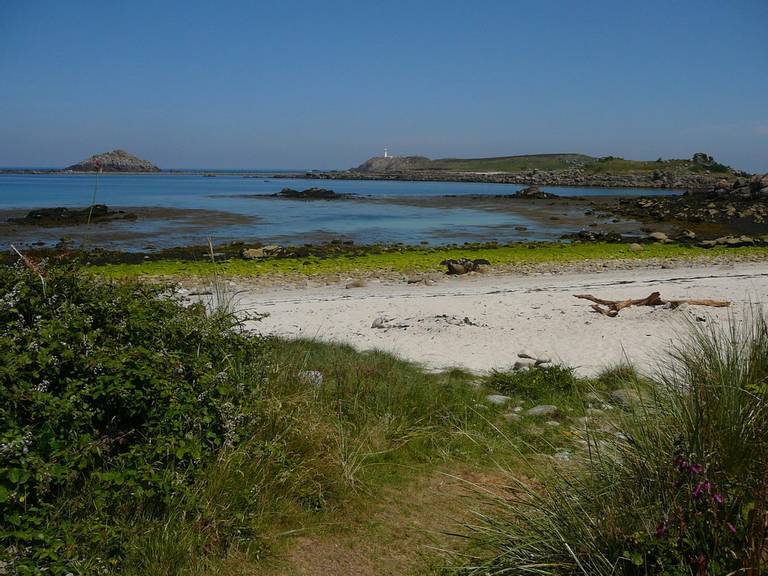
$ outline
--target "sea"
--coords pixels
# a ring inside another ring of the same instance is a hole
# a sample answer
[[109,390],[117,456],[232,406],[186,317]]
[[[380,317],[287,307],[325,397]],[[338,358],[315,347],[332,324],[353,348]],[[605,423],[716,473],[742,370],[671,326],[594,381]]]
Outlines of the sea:
[[[144,175],[96,174],[0,174],[0,240],[13,241],[21,227],[8,227],[7,216],[42,207],[85,207],[93,202],[127,210],[139,207],[169,208],[176,216],[140,218],[134,221],[104,224],[98,242],[111,249],[140,250],[149,245],[158,248],[202,244],[210,237],[219,242],[234,241],[295,244],[342,239],[364,244],[393,243],[441,245],[476,241],[557,240],[563,233],[575,231],[573,223],[532,217],[530,213],[474,208],[469,200],[458,208],[455,201],[449,206],[440,206],[440,198],[470,196],[494,197],[513,193],[524,186],[507,184],[436,182],[321,180],[300,177],[274,178],[275,171],[239,173],[208,171],[204,174],[150,174]],[[677,191],[658,189],[542,187],[545,191],[568,197],[618,196],[673,194]],[[355,195],[355,200],[299,201],[270,197],[285,187],[301,190],[317,186],[332,189],[338,193]],[[74,228],[55,230],[54,236],[76,236]],[[49,244],[57,239],[48,231],[40,237]],[[193,221],[185,221],[185,213],[196,216]],[[114,234],[104,233],[104,226],[112,227]],[[25,228],[26,241],[32,233]]]

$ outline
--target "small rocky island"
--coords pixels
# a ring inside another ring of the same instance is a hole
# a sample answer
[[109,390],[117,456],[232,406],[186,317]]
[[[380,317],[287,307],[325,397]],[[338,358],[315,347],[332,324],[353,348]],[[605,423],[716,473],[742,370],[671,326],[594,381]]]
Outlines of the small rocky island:
[[94,155],[87,159],[66,168],[67,171],[82,172],[96,172],[100,170],[104,172],[112,172],[145,173],[160,172],[160,168],[152,164],[150,161],[141,159],[121,149],[115,150]]

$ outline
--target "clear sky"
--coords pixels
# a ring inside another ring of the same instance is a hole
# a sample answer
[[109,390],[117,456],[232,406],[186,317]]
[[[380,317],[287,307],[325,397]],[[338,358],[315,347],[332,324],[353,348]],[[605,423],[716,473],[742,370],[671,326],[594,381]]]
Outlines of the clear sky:
[[165,167],[264,168],[347,168],[381,152],[386,144],[393,154],[470,157],[548,152],[577,152],[642,159],[688,157],[700,150],[744,170],[768,170],[768,0],[625,1],[467,0],[241,1],[150,1],[112,2],[0,0],[0,165],[61,166],[118,146]]

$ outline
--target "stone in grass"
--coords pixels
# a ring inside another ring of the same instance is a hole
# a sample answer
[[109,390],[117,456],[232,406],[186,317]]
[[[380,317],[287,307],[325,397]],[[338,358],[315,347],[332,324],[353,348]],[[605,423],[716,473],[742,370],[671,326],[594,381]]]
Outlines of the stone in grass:
[[510,412],[503,415],[504,420],[508,422],[512,422],[520,420],[520,416],[519,414],[514,412]]
[[639,392],[635,389],[629,388],[613,390],[610,394],[611,400],[616,404],[626,409],[632,408],[641,402],[641,398]]
[[572,460],[572,456],[570,452],[566,451],[562,451],[553,455],[553,458],[558,461],[562,462],[566,462]]
[[322,385],[324,377],[322,372],[314,370],[302,370],[298,372],[298,376],[301,381],[316,388],[320,388]]
[[558,407],[553,405],[538,405],[532,408],[531,408],[524,413],[528,416],[545,416],[557,413],[558,411]]
[[497,394],[486,395],[486,399],[490,404],[497,405],[503,405],[507,403],[511,400],[511,397],[503,395]]
[[560,422],[554,420],[550,420],[545,422],[545,425],[552,427],[556,427],[560,426]]
[[635,243],[631,243],[628,247],[631,252],[640,252],[644,250],[644,248],[641,244]]

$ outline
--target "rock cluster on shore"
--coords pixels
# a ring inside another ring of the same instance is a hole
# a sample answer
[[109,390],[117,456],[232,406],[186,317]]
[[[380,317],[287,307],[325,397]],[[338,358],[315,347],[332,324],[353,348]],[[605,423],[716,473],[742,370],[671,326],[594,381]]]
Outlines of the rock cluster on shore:
[[426,170],[420,171],[368,172],[349,171],[308,173],[303,176],[308,179],[345,180],[381,180],[466,182],[520,184],[532,186],[642,188],[688,189],[696,190],[708,189],[721,179],[722,175],[699,173],[656,172],[620,174],[605,173],[593,174],[579,167],[565,170],[550,171],[546,170],[531,170],[515,173],[490,173],[435,171]]
[[18,218],[9,218],[9,223],[50,227],[59,226],[68,226],[117,220],[133,220],[137,218],[136,214],[120,211],[113,211],[101,203],[81,209],[73,209],[62,207],[36,209],[29,212],[26,216]]
[[665,196],[633,198],[622,198],[612,205],[602,207],[615,214],[645,221],[693,223],[729,223],[740,221],[750,225],[765,225],[768,221],[768,173],[747,178],[739,178],[733,181],[722,179],[718,181],[706,192],[691,192],[675,197]]
[[151,172],[160,172],[160,169],[149,161],[141,159],[121,149],[117,149],[110,152],[106,152],[94,155],[87,159],[73,165],[69,166],[66,170],[77,172],[95,172],[99,171],[108,172],[136,172],[140,173]]

